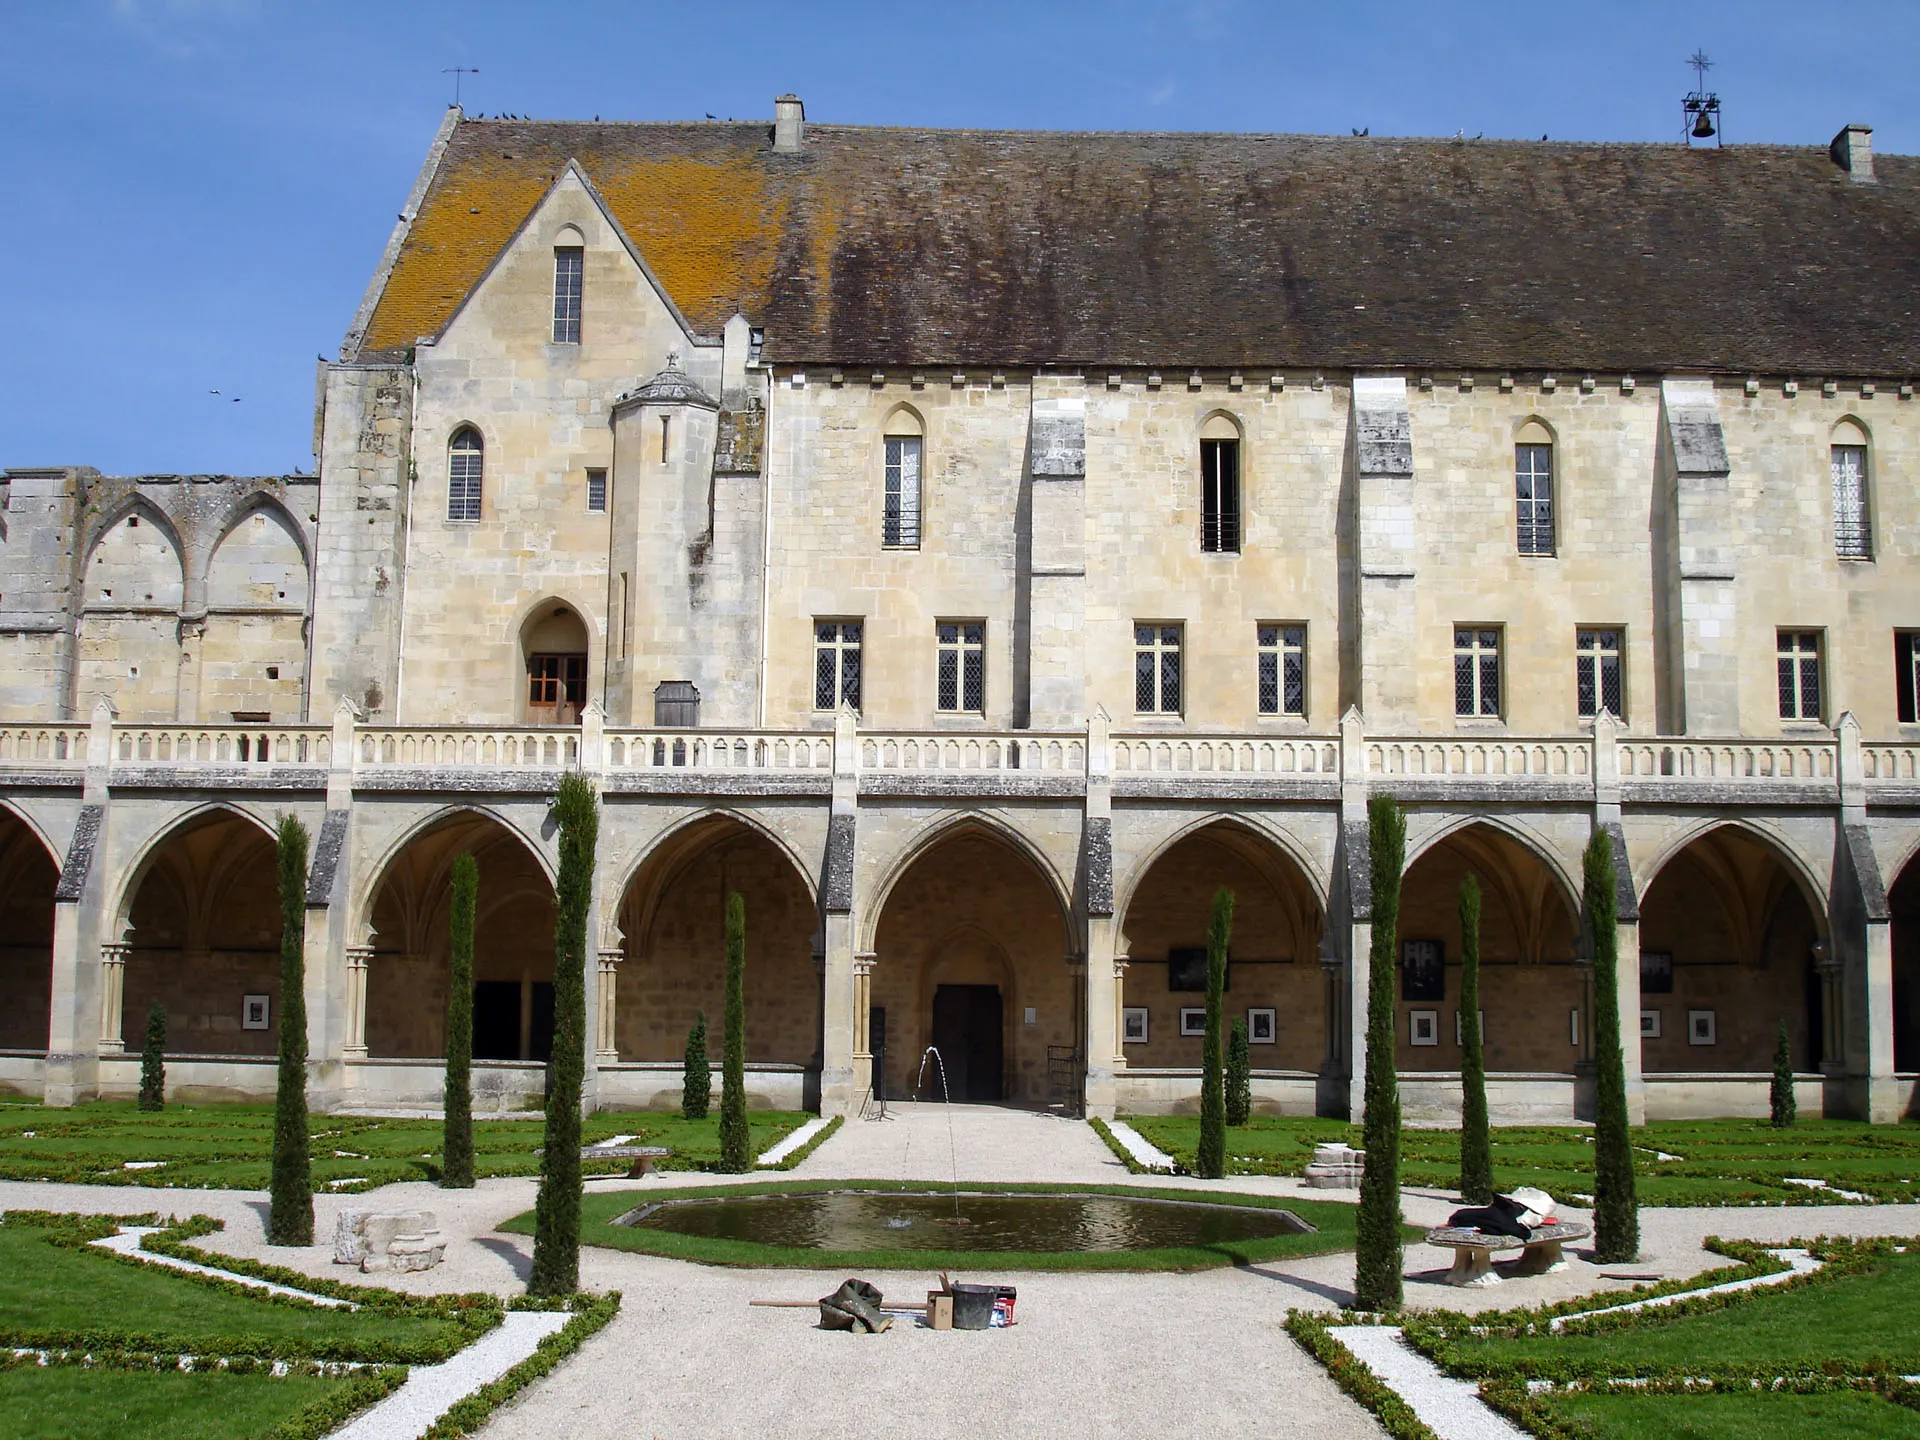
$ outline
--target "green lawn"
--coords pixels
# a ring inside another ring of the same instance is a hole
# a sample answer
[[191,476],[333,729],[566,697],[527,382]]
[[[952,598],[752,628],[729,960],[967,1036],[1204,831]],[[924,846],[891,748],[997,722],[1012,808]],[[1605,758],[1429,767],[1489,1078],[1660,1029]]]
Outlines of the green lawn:
[[[139,1185],[156,1187],[264,1189],[270,1177],[272,1107],[232,1105],[172,1106],[156,1114],[144,1114],[128,1103],[104,1103],[66,1110],[23,1104],[0,1105],[0,1179]],[[441,1122],[316,1115],[310,1118],[315,1190],[349,1192],[402,1180],[438,1179],[442,1131]],[[706,1121],[689,1122],[667,1112],[597,1114],[583,1121],[583,1141],[588,1144],[617,1135],[638,1135],[634,1143],[666,1146],[675,1152],[664,1168],[694,1170],[715,1168],[719,1160],[718,1107]],[[545,1120],[539,1117],[475,1123],[476,1171],[481,1177],[538,1174]],[[797,1112],[753,1111],[749,1116],[755,1153],[762,1153],[810,1117]],[[628,1162],[588,1162],[587,1173],[623,1173]]]
[[1871,1392],[1839,1390],[1815,1393],[1660,1393],[1656,1394],[1580,1393],[1544,1397],[1537,1403],[1572,1436],[1594,1440],[1920,1440],[1920,1412]]
[[189,1434],[196,1440],[250,1440],[292,1419],[307,1406],[329,1402],[351,1386],[353,1381],[319,1376],[162,1372],[67,1366],[13,1365],[0,1369],[0,1427],[11,1440],[73,1440],[77,1437],[110,1437],[114,1440],[176,1440]]
[[[582,1205],[582,1243],[715,1264],[774,1268],[937,1271],[942,1269],[997,1270],[1195,1270],[1352,1249],[1356,1208],[1350,1204],[1114,1186],[969,1183],[967,1192],[1137,1195],[1290,1210],[1317,1228],[1313,1233],[1287,1235],[1226,1246],[1156,1249],[1125,1252],[982,1253],[915,1250],[843,1251],[783,1248],[725,1239],[707,1239],[612,1224],[613,1219],[653,1196],[636,1196],[632,1191],[589,1194]],[[926,1182],[838,1181],[787,1181],[672,1191],[674,1199],[771,1193],[791,1194],[851,1189],[911,1192],[927,1190]],[[505,1230],[531,1234],[534,1217],[530,1211],[499,1227]]]
[[1897,1374],[1920,1373],[1920,1251],[1901,1254],[1867,1253],[1857,1271],[1772,1292],[1763,1287],[1724,1308],[1664,1318],[1657,1309],[1620,1328],[1574,1326],[1565,1331],[1510,1337],[1461,1334],[1447,1340],[1440,1356],[1447,1369],[1470,1376],[1503,1373],[1550,1376],[1578,1373],[1636,1377],[1673,1369],[1687,1373],[1782,1373],[1838,1367],[1857,1373],[1882,1368]]
[[[1835,1197],[1784,1182],[1789,1178],[1815,1179],[1883,1201],[1913,1201],[1920,1186],[1920,1122],[1877,1127],[1849,1121],[1809,1120],[1782,1132],[1759,1120],[1657,1122],[1633,1131],[1640,1203],[1658,1206],[1835,1203]],[[1503,1190],[1531,1184],[1574,1203],[1592,1190],[1591,1131],[1584,1128],[1504,1127],[1493,1130],[1494,1181]],[[1262,1118],[1228,1131],[1229,1174],[1300,1174],[1315,1144],[1338,1140],[1361,1145],[1360,1129],[1337,1121],[1304,1118]],[[1402,1140],[1402,1179],[1410,1186],[1448,1190],[1458,1187],[1458,1131],[1407,1129]],[[1125,1117],[1137,1131],[1190,1169],[1198,1141],[1199,1120],[1191,1117]]]
[[135,1264],[107,1252],[54,1243],[48,1231],[20,1217],[0,1222],[0,1346],[67,1345],[84,1335],[87,1343],[111,1341],[113,1348],[216,1354],[292,1354],[333,1358],[438,1358],[446,1346],[462,1344],[466,1331],[448,1320],[363,1308],[353,1311],[273,1301],[260,1294],[240,1293],[153,1266]]

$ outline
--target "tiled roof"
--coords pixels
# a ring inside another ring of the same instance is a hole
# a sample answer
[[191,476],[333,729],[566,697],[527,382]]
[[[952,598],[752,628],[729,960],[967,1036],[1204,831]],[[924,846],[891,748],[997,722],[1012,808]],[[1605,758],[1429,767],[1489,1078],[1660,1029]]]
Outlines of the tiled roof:
[[369,322],[358,358],[391,358],[442,327],[569,160],[575,159],[691,324],[711,336],[737,308],[766,331],[765,359],[857,365],[1462,366],[1578,372],[1678,369],[1909,376],[1920,371],[1920,158],[1877,156],[1878,184],[1854,183],[1822,147],[1630,145],[1236,135],[936,131],[809,124],[802,154],[775,154],[766,123],[639,124],[464,120],[457,124]]

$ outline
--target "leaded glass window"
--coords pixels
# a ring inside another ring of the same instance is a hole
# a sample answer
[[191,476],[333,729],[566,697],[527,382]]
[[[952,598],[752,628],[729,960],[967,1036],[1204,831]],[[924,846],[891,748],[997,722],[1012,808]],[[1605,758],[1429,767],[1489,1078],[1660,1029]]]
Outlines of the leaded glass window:
[[553,341],[557,343],[579,343],[581,334],[581,314],[583,295],[584,251],[577,247],[561,247],[554,250],[555,263],[553,299]]
[[1553,474],[1553,447],[1549,444],[1520,444],[1515,446],[1515,457],[1518,534],[1518,552],[1524,555],[1552,555],[1554,551]]
[[1182,626],[1175,624],[1137,624],[1135,630],[1136,664],[1135,673],[1136,711],[1142,713],[1179,714],[1181,708],[1181,656]]
[[980,713],[984,712],[984,622],[941,621],[937,625],[937,707],[941,712]]
[[1455,669],[1456,715],[1463,717],[1497,718],[1500,714],[1500,632],[1497,628],[1461,626],[1455,629]]
[[591,513],[605,512],[607,508],[607,473],[605,469],[588,469],[586,473],[587,481],[586,508]]
[[476,432],[468,428],[457,432],[451,443],[449,457],[448,518],[454,521],[478,521],[481,517],[481,505],[484,458],[483,443]]
[[1202,549],[1206,552],[1238,552],[1241,548],[1240,449],[1236,439],[1210,439],[1201,441],[1202,481]]
[[917,548],[920,543],[921,521],[921,477],[922,443],[921,438],[909,436],[890,436],[885,438],[885,505],[883,525],[883,545],[892,548]]
[[1266,715],[1305,716],[1305,659],[1306,631],[1304,626],[1264,624],[1257,626],[1259,714]]
[[856,709],[860,707],[862,623],[856,620],[822,620],[816,622],[815,709],[834,710],[845,704]]
[[1818,631],[1783,631],[1778,631],[1777,654],[1777,670],[1780,718],[1817,721],[1821,719],[1821,637]]
[[1872,559],[1872,537],[1867,492],[1867,446],[1850,444],[1831,446],[1831,466],[1836,552],[1842,558]]
[[1623,715],[1622,686],[1622,632],[1616,629],[1579,629],[1576,640],[1576,673],[1578,714],[1585,719],[1595,717],[1603,710],[1617,718]]

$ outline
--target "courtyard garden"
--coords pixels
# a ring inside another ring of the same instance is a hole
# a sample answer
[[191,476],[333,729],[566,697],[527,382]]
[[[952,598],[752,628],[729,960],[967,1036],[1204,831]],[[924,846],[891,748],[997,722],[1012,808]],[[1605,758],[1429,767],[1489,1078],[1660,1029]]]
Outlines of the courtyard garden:
[[[1834,1204],[1838,1201],[1913,1202],[1920,1183],[1920,1122],[1873,1126],[1841,1120],[1805,1119],[1782,1131],[1762,1119],[1653,1122],[1630,1131],[1639,1203],[1655,1206]],[[1501,1191],[1532,1185],[1573,1204],[1589,1204],[1593,1173],[1593,1132],[1583,1127],[1495,1127],[1492,1132],[1493,1181]],[[1316,1144],[1340,1141],[1361,1146],[1361,1129],[1333,1119],[1257,1118],[1227,1131],[1226,1172],[1231,1175],[1300,1175]],[[1407,1187],[1455,1192],[1460,1188],[1458,1130],[1406,1128],[1402,1133],[1401,1180]],[[1200,1126],[1198,1117],[1127,1117],[1127,1124],[1189,1171],[1195,1164]]]
[[[0,1180],[142,1185],[163,1188],[264,1189],[271,1174],[272,1106],[171,1104],[162,1113],[141,1113],[131,1104],[107,1102],[62,1111],[24,1103],[0,1105]],[[310,1118],[309,1148],[315,1192],[353,1193],[400,1181],[440,1180],[444,1126],[439,1119],[400,1119],[313,1114]],[[694,1121],[669,1112],[599,1113],[582,1121],[582,1144],[590,1145],[626,1135],[633,1145],[668,1147],[661,1169],[716,1170],[721,1160],[718,1114]],[[473,1127],[476,1177],[537,1176],[546,1121],[535,1117],[477,1121]],[[811,1117],[797,1112],[749,1111],[752,1153],[764,1153]],[[625,1174],[627,1160],[583,1160],[585,1174]]]

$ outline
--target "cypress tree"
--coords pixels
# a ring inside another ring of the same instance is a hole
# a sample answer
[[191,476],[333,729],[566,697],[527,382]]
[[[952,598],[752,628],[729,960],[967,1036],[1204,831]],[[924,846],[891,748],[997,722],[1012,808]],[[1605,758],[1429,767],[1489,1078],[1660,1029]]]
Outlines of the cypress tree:
[[1776,1128],[1790,1128],[1797,1122],[1797,1105],[1794,1089],[1794,1074],[1787,1028],[1783,1018],[1778,1024],[1777,1040],[1770,1093],[1771,1124]]
[[1492,1167],[1479,1000],[1481,893],[1477,875],[1469,873],[1459,888],[1459,914],[1462,938],[1462,977],[1460,1016],[1463,1045],[1462,1077],[1463,1091],[1460,1161],[1462,1198],[1471,1205],[1485,1205],[1493,1199]]
[[1251,1053],[1247,1023],[1244,1017],[1236,1017],[1233,1022],[1227,1044],[1225,1091],[1225,1116],[1227,1126],[1245,1126],[1250,1118],[1251,1098]]
[[728,894],[725,915],[726,980],[724,1020],[722,1097],[719,1133],[721,1152],[719,1169],[724,1173],[746,1173],[752,1169],[754,1158],[751,1147],[744,1087],[744,975],[746,946],[744,900],[737,892]]
[[296,817],[285,813],[280,819],[277,836],[278,878],[282,922],[278,1076],[267,1243],[288,1246],[312,1245],[314,1228],[306,1087],[308,1044],[304,991],[304,935],[309,835]]
[[453,864],[450,928],[451,945],[443,1107],[444,1123],[442,1188],[458,1189],[475,1187],[470,1079],[472,1051],[473,1001],[473,958],[478,879],[477,861],[469,852],[458,856]]
[[1622,1263],[1637,1257],[1639,1242],[1632,1149],[1630,1141],[1619,1007],[1615,874],[1610,835],[1597,828],[1584,856],[1584,901],[1592,936],[1595,1009],[1593,1032],[1597,1065],[1595,1133],[1595,1261],[1602,1264]]
[[137,1108],[142,1111],[157,1112],[163,1109],[165,1081],[163,1053],[166,1041],[166,1014],[163,1006],[157,1000],[150,1007],[142,1056],[141,1077]]
[[1225,1129],[1227,1121],[1224,1082],[1222,1037],[1225,978],[1234,902],[1233,892],[1221,886],[1214,895],[1208,936],[1207,956],[1206,1025],[1203,1046],[1203,1069],[1199,1139],[1194,1173],[1201,1178],[1219,1179],[1225,1175]]
[[711,1076],[704,1011],[700,1011],[688,1034],[683,1064],[682,1116],[688,1120],[701,1120],[707,1118],[711,1103]]
[[540,1185],[536,1203],[535,1242],[528,1294],[547,1296],[566,1295],[578,1289],[579,1228],[582,1185],[580,1145],[586,1033],[585,984],[587,929],[598,832],[598,801],[592,785],[578,771],[563,775],[552,811],[559,833],[559,871],[557,880],[554,995],[555,1027],[550,1061]]
[[1396,1035],[1394,981],[1398,915],[1405,846],[1405,820],[1391,796],[1376,796],[1369,802],[1369,844],[1372,900],[1363,1127],[1365,1156],[1356,1226],[1356,1305],[1367,1310],[1396,1310],[1402,1302],[1403,1249],[1399,1167],[1401,1116],[1395,1056]]

